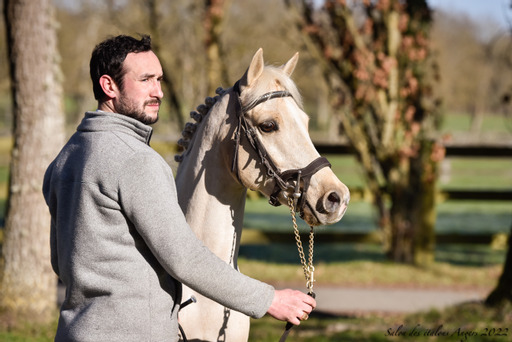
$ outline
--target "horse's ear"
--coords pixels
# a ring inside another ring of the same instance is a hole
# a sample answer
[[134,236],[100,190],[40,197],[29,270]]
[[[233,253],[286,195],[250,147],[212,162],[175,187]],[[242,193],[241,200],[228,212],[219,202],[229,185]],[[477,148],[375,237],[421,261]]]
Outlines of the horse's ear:
[[258,78],[259,78],[262,73],[264,68],[263,49],[259,48],[253,57],[249,67],[246,73],[247,84],[245,85],[249,86]]
[[285,64],[282,67],[283,71],[289,76],[292,74],[297,64],[299,56],[299,54],[297,51],[292,58]]

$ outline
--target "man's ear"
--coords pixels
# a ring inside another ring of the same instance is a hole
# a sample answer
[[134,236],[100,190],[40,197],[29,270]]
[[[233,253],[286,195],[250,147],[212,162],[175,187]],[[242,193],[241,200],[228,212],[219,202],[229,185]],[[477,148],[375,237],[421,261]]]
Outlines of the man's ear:
[[107,75],[102,75],[99,80],[99,83],[102,88],[102,89],[106,95],[110,98],[116,98],[119,91],[117,84],[114,81],[111,76]]

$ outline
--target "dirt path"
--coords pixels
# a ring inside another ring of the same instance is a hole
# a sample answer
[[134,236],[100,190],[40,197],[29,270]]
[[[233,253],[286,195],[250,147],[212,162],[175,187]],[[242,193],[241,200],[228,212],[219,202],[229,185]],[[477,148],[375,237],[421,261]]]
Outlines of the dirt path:
[[[428,310],[433,308],[440,309],[465,302],[474,301],[482,301],[487,293],[481,290],[422,289],[378,288],[347,288],[343,287],[315,286],[317,305],[316,311],[329,314],[339,314],[369,312],[396,313],[408,313]],[[64,288],[60,284],[58,293],[59,295],[59,304],[61,304],[65,294]]]
[[486,294],[482,291],[472,290],[463,290],[411,289],[389,288],[351,288],[329,287],[315,287],[317,303],[317,311],[334,314],[339,314],[353,312],[375,312],[406,313],[424,311],[434,308],[439,309],[470,301],[480,301],[484,299]]

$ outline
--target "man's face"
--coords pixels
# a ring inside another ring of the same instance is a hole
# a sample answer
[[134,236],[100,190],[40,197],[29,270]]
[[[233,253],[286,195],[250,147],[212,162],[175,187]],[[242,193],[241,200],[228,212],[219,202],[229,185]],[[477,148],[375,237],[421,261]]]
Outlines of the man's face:
[[163,73],[161,65],[156,55],[151,51],[137,53],[129,53],[126,57],[123,66],[126,71],[124,78],[124,82],[118,98],[115,100],[114,105],[116,112],[132,117],[146,124],[154,124],[158,119],[158,113],[163,95],[161,87],[161,81],[163,77]]

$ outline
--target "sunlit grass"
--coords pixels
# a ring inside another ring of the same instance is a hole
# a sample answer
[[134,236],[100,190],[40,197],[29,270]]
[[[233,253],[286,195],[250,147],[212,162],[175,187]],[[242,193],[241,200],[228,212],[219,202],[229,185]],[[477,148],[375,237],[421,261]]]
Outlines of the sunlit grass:
[[452,157],[446,159],[441,166],[442,174],[443,174],[438,183],[439,188],[444,189],[481,189],[512,190],[512,158],[472,158]]
[[[437,204],[436,234],[486,234],[509,233],[512,220],[512,201],[455,200],[441,201]],[[244,219],[244,225],[248,228],[274,232],[286,232],[291,231],[291,221],[289,209],[284,206],[277,207],[271,207],[264,198],[246,200],[246,209]],[[352,200],[346,213],[342,220],[335,224],[318,228],[318,232],[358,233],[365,234],[378,230],[375,210],[370,202],[359,200]],[[309,227],[302,220],[298,219],[299,228],[306,231]]]
[[[441,132],[446,133],[469,132],[471,128],[471,116],[465,113],[446,113],[442,119]],[[486,113],[483,118],[481,129],[481,133],[486,133],[491,132],[499,134],[503,133],[512,135],[512,121],[509,117],[502,115],[493,115],[489,113]]]
[[[380,314],[372,313],[348,315],[337,317],[318,317],[313,313],[309,319],[291,330],[289,340],[297,342],[314,342],[325,341],[334,342],[403,341],[469,341],[474,342],[495,341],[510,341],[510,327],[512,323],[511,304],[506,305],[500,308],[489,308],[479,303],[464,303],[444,310],[434,310],[412,314]],[[262,319],[256,320],[251,320],[251,331],[249,341],[254,342],[271,342],[279,340],[285,325],[267,316]]]
[[[487,308],[478,303],[466,303],[441,310],[433,310],[411,314],[355,313],[338,316],[329,316],[314,312],[309,320],[292,329],[288,340],[300,342],[335,341],[390,341],[399,337],[386,336],[388,330],[395,331],[403,324],[402,331],[411,331],[415,327],[423,332],[429,329],[435,329],[442,325],[445,331],[455,332],[460,328],[464,331],[473,330],[481,333],[486,328],[503,328],[512,326],[511,305],[496,309]],[[494,285],[501,268],[497,265],[488,267],[467,267],[438,263],[427,269],[420,269],[409,266],[378,262],[363,262],[357,261],[337,264],[318,264],[316,273],[318,286],[334,282],[342,286],[387,287],[413,287],[481,290],[485,292]],[[298,265],[284,265],[241,260],[240,265],[243,272],[266,281],[275,281],[276,285],[283,284],[282,280],[303,283],[302,272]],[[52,323],[44,326],[28,323],[8,328],[0,323],[0,341],[52,342],[57,318]],[[284,329],[284,323],[267,316],[262,319],[251,321],[251,342],[278,341]],[[477,336],[469,341],[508,341],[502,338],[485,339]],[[459,341],[456,334],[451,337],[443,337],[443,341]],[[428,340],[425,336],[410,337],[406,340]]]
[[[389,262],[357,261],[347,262],[327,263],[323,262],[315,264],[315,277],[317,286],[368,287],[436,288],[438,289],[449,288],[490,290],[495,286],[502,269],[502,265],[478,266],[459,266],[451,264],[438,262],[426,268],[421,268],[409,265],[397,264]],[[305,282],[303,272],[299,260],[293,264],[283,264],[264,262],[242,258],[239,262],[240,271],[251,277],[273,284],[301,284]]]
[[0,313],[0,341],[13,342],[49,342],[54,340],[58,319],[57,312],[56,310],[50,324],[42,324],[30,322],[21,322],[17,320],[13,320],[12,317],[6,316],[5,313]]

